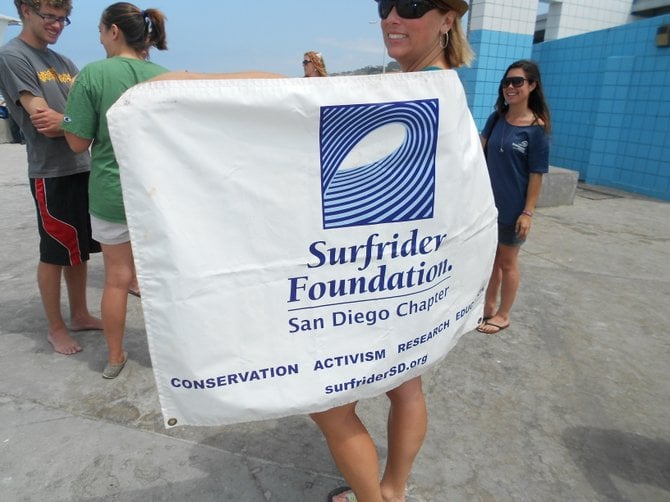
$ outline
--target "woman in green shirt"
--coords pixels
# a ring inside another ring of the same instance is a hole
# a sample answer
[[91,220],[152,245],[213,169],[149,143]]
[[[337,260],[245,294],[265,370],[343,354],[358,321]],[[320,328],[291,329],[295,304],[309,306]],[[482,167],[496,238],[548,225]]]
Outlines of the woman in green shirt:
[[165,16],[157,9],[142,10],[130,3],[118,2],[103,11],[99,26],[100,40],[106,51],[107,59],[88,64],[78,75],[69,95],[63,125],[68,143],[74,152],[82,152],[91,147],[91,173],[89,181],[89,191],[91,222],[94,238],[101,243],[105,270],[105,281],[101,307],[104,333],[108,348],[108,361],[103,373],[103,378],[116,378],[128,359],[123,347],[128,292],[135,274],[133,257],[123,201],[119,171],[108,130],[106,112],[126,90],[134,85],[166,72],[165,68],[146,60],[151,46],[161,50],[166,50]]

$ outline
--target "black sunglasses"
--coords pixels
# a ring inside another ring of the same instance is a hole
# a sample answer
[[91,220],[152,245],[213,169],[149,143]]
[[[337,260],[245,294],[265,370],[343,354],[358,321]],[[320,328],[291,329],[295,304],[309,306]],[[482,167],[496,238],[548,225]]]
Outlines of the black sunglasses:
[[514,88],[519,88],[523,86],[525,81],[531,82],[527,79],[523,77],[519,77],[517,76],[515,77],[510,77],[504,78],[501,82],[502,89],[507,87],[511,84]]
[[303,66],[305,66],[310,63],[312,62],[309,60],[303,60],[302,63]]
[[378,4],[378,12],[381,19],[386,19],[394,6],[399,17],[406,19],[416,19],[420,18],[430,11],[437,8],[437,5],[428,0],[376,0]]

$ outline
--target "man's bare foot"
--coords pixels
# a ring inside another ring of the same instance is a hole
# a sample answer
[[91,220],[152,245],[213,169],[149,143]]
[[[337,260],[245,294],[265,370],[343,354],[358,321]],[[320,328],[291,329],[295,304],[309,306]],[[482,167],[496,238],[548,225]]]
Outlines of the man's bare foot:
[[102,320],[96,317],[89,315],[70,319],[71,323],[70,330],[74,332],[94,330],[103,330],[103,325]]
[[49,331],[47,339],[53,347],[55,352],[67,355],[72,355],[82,351],[83,350],[76,340],[71,337],[66,328],[62,328],[54,331]]

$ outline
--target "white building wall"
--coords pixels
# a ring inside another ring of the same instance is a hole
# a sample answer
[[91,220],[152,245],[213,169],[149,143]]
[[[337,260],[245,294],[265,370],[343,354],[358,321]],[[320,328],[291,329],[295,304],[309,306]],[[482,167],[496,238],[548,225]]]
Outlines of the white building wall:
[[627,24],[631,19],[632,0],[554,0],[550,2],[545,35],[545,41],[553,40]]
[[538,0],[471,0],[469,29],[473,31],[482,30],[499,31],[511,33],[526,34],[534,34],[538,5]]

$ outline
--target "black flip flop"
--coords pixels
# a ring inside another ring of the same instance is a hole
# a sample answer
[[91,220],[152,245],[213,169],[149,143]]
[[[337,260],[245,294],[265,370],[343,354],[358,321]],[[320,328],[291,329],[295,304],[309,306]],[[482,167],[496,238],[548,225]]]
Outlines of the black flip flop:
[[[344,493],[348,491],[352,491],[349,486],[341,486],[339,487],[334,489],[330,492],[329,493],[327,497],[327,502],[333,502],[334,497],[340,494]],[[354,497],[351,501],[351,502],[355,502],[356,500],[355,496],[352,492],[353,497]]]

